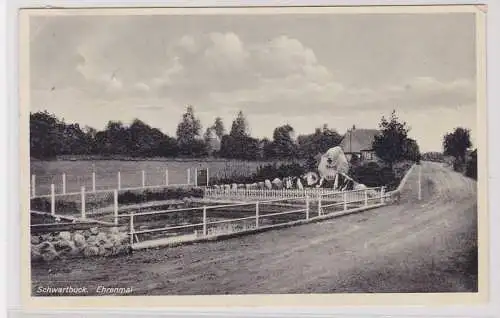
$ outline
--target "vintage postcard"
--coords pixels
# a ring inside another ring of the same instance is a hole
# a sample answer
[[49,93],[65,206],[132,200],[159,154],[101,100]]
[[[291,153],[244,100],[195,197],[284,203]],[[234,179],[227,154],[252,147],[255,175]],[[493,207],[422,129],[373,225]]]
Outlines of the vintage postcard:
[[21,187],[23,290],[27,306],[54,308],[101,307],[240,306],[426,305],[481,303],[488,300],[488,241],[486,104],[485,95],[485,9],[477,6],[375,7],[353,7],[62,9],[25,9],[20,12]]

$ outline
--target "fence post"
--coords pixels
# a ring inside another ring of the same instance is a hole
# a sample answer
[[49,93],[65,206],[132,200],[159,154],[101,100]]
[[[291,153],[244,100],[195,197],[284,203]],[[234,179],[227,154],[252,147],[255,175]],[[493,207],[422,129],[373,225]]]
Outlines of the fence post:
[[382,204],[384,203],[385,189],[385,187],[382,187],[381,190],[380,199]]
[[364,196],[365,206],[368,206],[368,193],[366,189],[364,191]]
[[117,225],[118,225],[118,190],[115,189],[113,193],[114,197],[114,224]]
[[32,197],[35,197],[36,195],[36,176],[34,173],[31,177],[31,193]]
[[92,173],[92,191],[95,192],[96,190],[96,174],[94,170]]
[[145,188],[146,181],[146,177],[145,172],[146,171],[142,170],[142,188]]
[[259,226],[259,212],[260,214],[259,207],[259,203],[257,200],[256,205],[256,228],[260,227]]
[[86,218],[86,213],[85,209],[86,207],[85,202],[86,198],[85,193],[85,188],[83,185],[81,188],[81,218],[84,219]]
[[318,216],[321,216],[322,214],[322,207],[321,198],[321,194],[318,194]]
[[346,211],[347,209],[347,192],[343,192],[343,210]]
[[53,184],[51,184],[51,215],[55,216],[55,185]]
[[197,186],[198,186],[198,170],[199,169],[195,168],[194,179],[194,185]]
[[306,195],[306,220],[310,219],[309,218],[309,208],[310,204],[309,199],[309,195]]
[[66,175],[64,172],[62,175],[62,193],[65,194],[66,194]]
[[166,168],[165,171],[165,185],[168,186],[169,184],[169,175],[168,168]]
[[130,245],[132,246],[134,242],[134,213],[135,212],[131,211],[130,218],[130,223],[129,221],[130,227],[129,231],[130,237]]
[[118,171],[117,176],[117,182],[118,190],[121,190],[121,173],[122,172]]
[[205,205],[203,208],[203,235],[206,236],[207,236],[207,209]]
[[191,180],[190,175],[190,168],[187,168],[187,183],[189,186],[190,182],[190,178]]
[[207,166],[206,170],[207,180],[206,185],[209,186],[209,169]]

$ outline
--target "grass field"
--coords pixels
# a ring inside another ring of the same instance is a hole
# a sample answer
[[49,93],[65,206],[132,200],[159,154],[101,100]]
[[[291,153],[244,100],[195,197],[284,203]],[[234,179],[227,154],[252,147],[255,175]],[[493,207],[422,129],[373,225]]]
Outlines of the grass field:
[[259,167],[271,162],[257,162],[230,160],[166,160],[80,160],[74,161],[68,160],[46,161],[32,161],[30,169],[31,175],[36,175],[36,195],[50,194],[50,184],[54,184],[56,193],[62,193],[62,174],[66,173],[66,192],[78,192],[82,186],[92,190],[92,171],[96,172],[96,190],[105,189],[113,189],[117,187],[118,179],[118,171],[120,171],[122,188],[140,187],[142,183],[142,171],[145,170],[146,180],[146,185],[152,186],[165,184],[165,170],[168,169],[169,184],[187,184],[187,170],[191,169],[191,183],[194,179],[195,168],[209,168],[210,178],[226,178],[238,176],[249,176],[257,171]]

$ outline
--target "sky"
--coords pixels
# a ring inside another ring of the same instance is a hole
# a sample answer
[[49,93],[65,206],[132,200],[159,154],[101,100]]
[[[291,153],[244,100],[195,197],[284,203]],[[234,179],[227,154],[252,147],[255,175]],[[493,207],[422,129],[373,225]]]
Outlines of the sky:
[[204,129],[214,122],[215,117],[220,116],[228,130],[239,109],[246,115],[252,136],[271,137],[275,127],[289,123],[297,134],[311,133],[325,124],[342,134],[354,125],[358,128],[377,128],[382,116],[389,116],[392,110],[411,127],[410,136],[416,139],[422,151],[442,151],[442,136],[459,126],[469,128],[474,142],[476,134],[476,70],[474,17],[472,13],[429,14],[316,14],[220,15],[88,16],[35,16],[30,18],[30,69],[31,111],[48,111],[65,120],[101,129],[112,119],[128,123],[138,118],[170,135],[175,135],[176,128],[187,105],[192,105]]

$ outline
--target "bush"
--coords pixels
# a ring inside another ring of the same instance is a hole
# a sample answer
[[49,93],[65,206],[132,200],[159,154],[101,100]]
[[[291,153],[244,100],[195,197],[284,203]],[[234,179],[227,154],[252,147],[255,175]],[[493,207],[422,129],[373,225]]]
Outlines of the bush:
[[467,177],[477,180],[477,150],[473,151],[475,152],[472,152],[470,159],[468,160],[465,173]]
[[160,189],[150,190],[145,190],[127,191],[118,195],[118,204],[128,204],[141,203],[151,201],[178,200],[188,197],[195,197],[199,198],[203,197],[203,190],[199,188],[186,189],[180,188],[164,188]]

